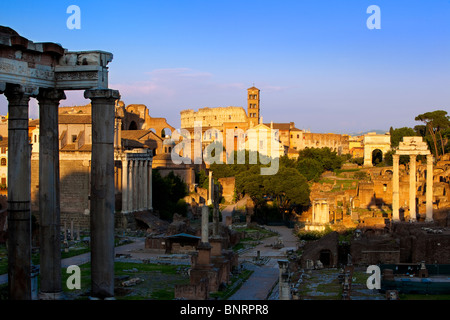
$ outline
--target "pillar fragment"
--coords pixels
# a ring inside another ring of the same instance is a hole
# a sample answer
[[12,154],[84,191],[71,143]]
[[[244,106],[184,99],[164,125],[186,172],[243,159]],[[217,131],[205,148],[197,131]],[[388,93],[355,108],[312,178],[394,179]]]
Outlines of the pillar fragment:
[[91,296],[98,298],[108,298],[114,296],[114,224],[115,202],[114,169],[114,136],[115,114],[115,101],[120,98],[119,91],[108,89],[91,89],[85,91],[84,97],[91,100],[92,110],[92,138],[91,203]]
[[[51,89],[41,90],[37,98],[39,103],[39,184],[40,250],[40,273],[41,281],[39,299],[50,299],[48,300],[60,299],[62,295],[61,276],[60,205],[60,183],[59,150],[58,109],[59,101],[66,98],[64,91]],[[73,237],[73,228],[71,228],[71,237]]]

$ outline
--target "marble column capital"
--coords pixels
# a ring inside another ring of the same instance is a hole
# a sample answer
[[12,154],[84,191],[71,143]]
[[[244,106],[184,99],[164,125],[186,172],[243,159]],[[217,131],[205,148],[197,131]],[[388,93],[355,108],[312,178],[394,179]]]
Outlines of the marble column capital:
[[41,89],[36,97],[40,104],[55,104],[56,102],[58,105],[60,100],[65,100],[66,96],[64,90],[52,89]]
[[120,95],[118,90],[106,89],[89,89],[84,91],[84,96],[86,99],[97,100],[116,100],[120,99]]
[[36,87],[27,87],[20,85],[14,85],[6,84],[5,88],[3,92],[7,99],[10,105],[19,105],[28,106],[29,99],[32,97],[37,96],[39,89]]

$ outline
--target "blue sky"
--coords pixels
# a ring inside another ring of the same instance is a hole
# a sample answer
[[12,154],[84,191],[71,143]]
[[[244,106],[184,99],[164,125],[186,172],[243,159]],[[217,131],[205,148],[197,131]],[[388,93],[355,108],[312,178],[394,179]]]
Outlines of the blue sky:
[[[319,132],[350,133],[378,129],[383,130],[420,124],[413,119],[420,113],[439,109],[450,110],[450,0],[416,1],[388,0],[332,0],[227,0],[93,1],[5,1],[0,12],[0,25],[8,26],[34,42],[56,42],[71,51],[97,49],[112,52],[115,59],[109,64],[110,88],[119,89],[125,104],[146,104],[152,117],[164,117],[175,127],[180,127],[180,110],[207,107],[246,106],[246,89],[254,85],[261,89],[261,112],[265,122],[294,122],[298,128]],[[81,30],[70,30],[65,26],[70,14],[66,13],[68,5],[78,5],[81,10]],[[381,11],[381,30],[369,30],[365,23],[371,15],[365,12],[370,5],[377,5]],[[68,98],[61,105],[85,104],[82,92],[65,92]],[[0,113],[7,114],[7,103],[5,97],[0,97]],[[33,118],[38,116],[36,101],[32,101],[30,114]]]

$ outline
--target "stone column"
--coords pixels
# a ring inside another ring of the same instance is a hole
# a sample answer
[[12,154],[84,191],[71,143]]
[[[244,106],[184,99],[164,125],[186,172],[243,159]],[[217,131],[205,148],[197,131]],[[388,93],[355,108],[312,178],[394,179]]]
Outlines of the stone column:
[[410,155],[410,184],[409,199],[410,217],[410,221],[415,222],[416,220],[416,155]]
[[427,166],[426,185],[426,222],[432,222],[433,220],[433,157],[431,154],[427,155]]
[[122,212],[124,213],[129,213],[128,202],[128,162],[125,155],[125,159],[122,160]]
[[[39,102],[40,133],[39,154],[39,181],[40,243],[40,274],[41,280],[39,299],[60,299],[62,295],[61,276],[61,255],[60,226],[60,184],[59,151],[58,108],[60,100],[65,99],[64,91],[49,89],[51,90],[41,90],[37,98]],[[73,229],[71,235],[73,238]]]
[[139,188],[138,186],[139,194],[139,205],[140,211],[143,211],[145,206],[144,201],[144,184],[146,183],[144,177],[144,168],[145,162],[144,160],[140,160],[139,163]]
[[148,208],[148,178],[147,180],[148,174],[148,160],[144,160],[143,163],[143,172],[142,176],[143,184],[143,191],[142,189],[143,197],[143,202],[142,206],[143,210],[147,210]]
[[20,86],[6,86],[5,95],[8,100],[8,220],[8,275],[9,297],[12,300],[31,300],[31,213],[30,209],[31,189],[31,148],[28,137],[29,103],[30,95],[24,87]]
[[149,160],[148,163],[148,176],[147,178],[148,182],[148,186],[147,193],[148,191],[147,200],[148,201],[147,206],[150,211],[153,211],[152,200],[152,160]]
[[138,180],[139,182],[139,175],[138,171],[139,167],[138,168],[139,162],[138,160],[134,160],[133,163],[133,187],[132,185],[133,191],[132,193],[133,197],[132,199],[133,203],[133,209],[134,211],[138,211],[139,207],[138,202],[139,191],[138,189],[139,185]]
[[142,160],[138,160],[137,163],[137,182],[136,188],[137,202],[137,207],[138,211],[142,211]]
[[198,253],[198,257],[197,261],[198,265],[211,267],[211,246],[209,242],[209,207],[205,205],[202,208],[201,234],[201,243],[197,246]]
[[396,154],[393,154],[393,175],[392,179],[393,187],[392,185],[393,190],[392,209],[392,218],[394,222],[398,222],[400,221],[399,210],[399,159],[400,155]]
[[315,209],[316,203],[317,202],[313,201],[312,206],[312,223],[315,223]]
[[134,193],[134,161],[129,159],[128,164],[128,187],[127,202],[128,212],[131,212],[135,211],[134,202],[133,203]]
[[201,233],[201,242],[204,243],[209,243],[208,239],[209,237],[209,209],[208,207],[204,205],[202,208]]
[[207,204],[209,205],[213,203],[214,199],[214,192],[213,188],[214,184],[212,176],[212,171],[209,171],[208,192],[208,200]]
[[114,168],[114,135],[115,113],[115,101],[120,97],[118,91],[107,89],[93,89],[86,90],[84,96],[91,100],[92,110],[92,149],[91,190],[91,267],[91,296],[98,298],[109,298],[114,296],[114,225],[115,203]]

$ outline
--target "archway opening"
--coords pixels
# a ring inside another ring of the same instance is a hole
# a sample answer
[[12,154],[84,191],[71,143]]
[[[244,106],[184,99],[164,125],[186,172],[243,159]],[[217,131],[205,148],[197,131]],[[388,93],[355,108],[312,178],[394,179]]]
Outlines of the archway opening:
[[376,149],[372,151],[372,165],[375,166],[382,162],[383,160],[383,153],[380,149]]
[[331,251],[327,249],[323,250],[321,250],[320,253],[319,259],[322,263],[324,267],[330,267],[331,265]]
[[135,121],[131,121],[130,126],[129,124],[129,129],[127,130],[137,130],[137,125]]
[[161,137],[164,138],[170,138],[172,134],[172,130],[171,132],[170,128],[165,128],[161,130]]

